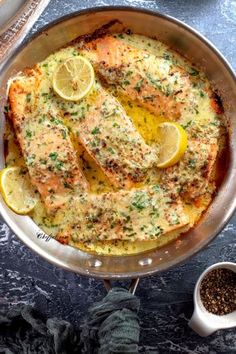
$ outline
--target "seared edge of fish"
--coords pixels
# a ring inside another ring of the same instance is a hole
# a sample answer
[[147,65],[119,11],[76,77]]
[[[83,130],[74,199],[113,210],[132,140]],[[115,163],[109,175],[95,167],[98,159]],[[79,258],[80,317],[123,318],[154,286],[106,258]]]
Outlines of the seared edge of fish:
[[81,171],[77,158],[76,153],[71,142],[68,130],[53,111],[49,111],[39,105],[39,97],[41,94],[41,84],[42,72],[37,66],[33,69],[27,69],[22,75],[12,82],[9,90],[10,118],[12,120],[18,141],[27,167],[29,171],[32,184],[37,188],[43,200],[48,211],[54,211],[63,205],[68,198],[71,192],[84,193],[88,188],[87,183]]
[[181,228],[188,224],[189,220],[183,209],[182,203],[179,197],[171,191],[157,185],[154,186],[135,190],[106,193],[99,195],[89,195],[81,200],[77,200],[74,210],[74,218],[72,215],[64,214],[65,222],[66,223],[67,218],[75,220],[72,224],[61,229],[56,237],[60,242],[68,244],[70,240],[75,241],[95,241],[118,240],[141,241],[154,240],[168,232]]

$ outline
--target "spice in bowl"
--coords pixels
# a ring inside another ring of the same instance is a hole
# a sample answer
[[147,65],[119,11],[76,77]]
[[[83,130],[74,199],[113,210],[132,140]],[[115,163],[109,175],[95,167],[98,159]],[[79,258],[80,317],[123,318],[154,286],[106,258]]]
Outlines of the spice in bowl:
[[225,315],[230,313],[236,310],[236,273],[229,269],[223,268],[214,269],[208,273],[206,275],[202,281],[200,287],[200,294],[201,300],[203,304],[207,311],[216,315]]

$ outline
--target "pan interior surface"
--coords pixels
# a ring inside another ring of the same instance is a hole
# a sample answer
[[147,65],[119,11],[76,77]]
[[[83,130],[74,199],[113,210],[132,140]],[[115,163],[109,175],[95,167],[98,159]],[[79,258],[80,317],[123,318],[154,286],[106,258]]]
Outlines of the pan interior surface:
[[[144,276],[167,269],[186,259],[198,251],[214,238],[217,233],[222,229],[234,211],[236,202],[234,197],[236,190],[236,183],[234,179],[234,170],[236,166],[235,149],[235,134],[236,124],[234,103],[236,99],[236,85],[235,78],[230,68],[219,53],[205,40],[191,29],[174,19],[147,11],[124,8],[99,8],[70,15],[48,26],[35,36],[29,43],[22,47],[6,65],[0,76],[1,84],[1,95],[2,107],[4,104],[7,80],[16,73],[27,66],[29,67],[44,59],[50,54],[77,37],[91,32],[111,21],[118,19],[124,27],[135,33],[157,38],[198,66],[203,69],[223,100],[226,117],[230,124],[230,159],[228,171],[216,197],[199,224],[186,235],[182,235],[179,239],[159,249],[151,250],[143,253],[127,256],[107,256],[93,255],[68,246],[62,245],[55,240],[46,238],[36,224],[28,217],[19,216],[10,211],[1,199],[0,211],[7,223],[23,242],[42,256],[55,264],[84,275],[106,278],[128,278]],[[3,138],[1,138],[1,169],[4,165]],[[1,118],[1,133],[3,132],[4,116]],[[118,30],[115,24],[114,31]],[[145,28],[141,25],[145,22]]]

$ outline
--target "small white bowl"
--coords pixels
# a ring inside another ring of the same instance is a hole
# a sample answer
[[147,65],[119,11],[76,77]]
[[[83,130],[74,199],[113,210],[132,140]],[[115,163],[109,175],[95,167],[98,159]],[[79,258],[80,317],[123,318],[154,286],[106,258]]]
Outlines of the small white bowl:
[[209,267],[202,273],[197,282],[195,287],[194,294],[194,312],[188,324],[193,330],[201,336],[205,337],[220,329],[236,327],[236,311],[225,315],[216,315],[211,313],[206,310],[201,300],[200,293],[200,286],[203,279],[206,275],[208,273],[214,269],[221,268],[229,269],[236,273],[236,263],[228,262],[221,262],[213,265]]

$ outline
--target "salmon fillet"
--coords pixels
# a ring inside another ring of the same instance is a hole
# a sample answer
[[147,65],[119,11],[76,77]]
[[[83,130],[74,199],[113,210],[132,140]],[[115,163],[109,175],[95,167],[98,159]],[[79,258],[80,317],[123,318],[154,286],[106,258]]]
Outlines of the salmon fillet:
[[194,139],[196,140],[188,140],[188,147],[183,157],[178,164],[163,170],[162,177],[162,183],[165,183],[167,185],[174,185],[177,190],[185,199],[190,200],[197,198],[207,192],[207,188],[209,187],[217,156],[218,148],[217,139],[211,139],[210,143],[205,143],[200,140]]
[[63,205],[72,192],[83,193],[87,190],[88,186],[80,168],[75,151],[71,142],[68,130],[58,118],[54,112],[49,110],[46,115],[46,110],[39,103],[40,88],[42,72],[37,68],[36,69],[28,70],[23,75],[12,82],[9,92],[10,115],[23,156],[29,172],[32,184],[37,188],[48,211],[54,211]]
[[171,62],[152,54],[145,50],[139,49],[121,40],[115,36],[108,35],[82,44],[80,52],[91,61],[97,73],[109,84],[116,85],[119,92],[127,96],[131,99],[137,102],[152,113],[159,116],[164,116],[170,120],[176,120],[180,117],[190,90],[191,82],[188,73],[176,65],[172,65]]
[[[181,228],[189,223],[188,217],[184,212],[182,204],[179,198],[170,191],[157,185],[143,189],[126,191],[120,191],[116,193],[106,193],[99,195],[89,195],[81,202],[78,200],[70,215],[65,215],[67,219],[62,222],[68,226],[58,232],[57,239],[62,243],[68,244],[71,241],[99,241],[118,240],[141,241],[154,240],[168,232]],[[72,225],[70,220],[73,220]]]
[[157,161],[157,149],[146,144],[144,140],[138,132],[130,119],[126,114],[123,108],[115,97],[114,97],[97,84],[96,92],[84,99],[83,104],[77,104],[78,115],[81,117],[81,110],[83,110],[83,117],[76,121],[75,118],[68,113],[67,120],[73,119],[71,126],[73,132],[78,138],[89,154],[103,171],[114,186],[128,189],[134,186],[134,184],[143,180],[148,169],[152,167]]

